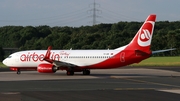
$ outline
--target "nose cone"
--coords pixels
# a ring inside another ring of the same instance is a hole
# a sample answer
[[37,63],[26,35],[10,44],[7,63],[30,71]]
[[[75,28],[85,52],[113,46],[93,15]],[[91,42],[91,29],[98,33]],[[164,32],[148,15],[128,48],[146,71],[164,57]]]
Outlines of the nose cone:
[[4,59],[2,63],[7,66],[8,66],[8,64],[7,59]]

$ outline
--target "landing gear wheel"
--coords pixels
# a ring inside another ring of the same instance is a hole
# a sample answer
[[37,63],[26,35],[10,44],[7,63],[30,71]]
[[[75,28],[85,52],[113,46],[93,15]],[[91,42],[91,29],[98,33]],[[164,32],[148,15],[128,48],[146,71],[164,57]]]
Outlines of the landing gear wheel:
[[67,75],[74,75],[74,71],[67,71]]
[[83,75],[90,75],[90,70],[83,70]]
[[21,72],[18,68],[17,73],[18,75],[22,73]]

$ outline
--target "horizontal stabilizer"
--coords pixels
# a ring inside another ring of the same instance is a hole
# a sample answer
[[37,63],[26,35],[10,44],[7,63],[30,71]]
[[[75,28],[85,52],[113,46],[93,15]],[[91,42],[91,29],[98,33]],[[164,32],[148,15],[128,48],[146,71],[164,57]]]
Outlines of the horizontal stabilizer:
[[176,50],[176,48],[171,48],[173,49],[168,49],[162,50],[152,51],[152,55],[153,54],[164,52],[169,51]]

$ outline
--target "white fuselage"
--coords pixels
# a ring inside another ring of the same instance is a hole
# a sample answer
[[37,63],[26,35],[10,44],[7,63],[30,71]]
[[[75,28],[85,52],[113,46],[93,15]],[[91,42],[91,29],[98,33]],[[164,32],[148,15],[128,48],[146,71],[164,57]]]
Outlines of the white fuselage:
[[[65,62],[77,65],[78,66],[86,66],[96,64],[114,56],[116,54],[120,52],[122,50],[51,50],[51,53],[50,58],[54,60],[59,61]],[[43,60],[43,59],[45,55],[47,50],[31,50],[29,51],[22,51],[11,54],[10,56],[3,61],[4,64],[10,67],[37,67],[39,64],[44,63],[49,63]]]

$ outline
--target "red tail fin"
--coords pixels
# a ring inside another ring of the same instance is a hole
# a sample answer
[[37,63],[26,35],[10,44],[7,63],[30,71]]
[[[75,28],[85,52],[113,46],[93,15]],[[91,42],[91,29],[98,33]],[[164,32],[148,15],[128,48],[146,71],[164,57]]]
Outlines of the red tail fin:
[[127,49],[140,50],[144,52],[149,53],[150,51],[150,47],[153,33],[156,17],[156,15],[149,15],[142,26],[141,27],[133,39],[128,45],[126,48]]

